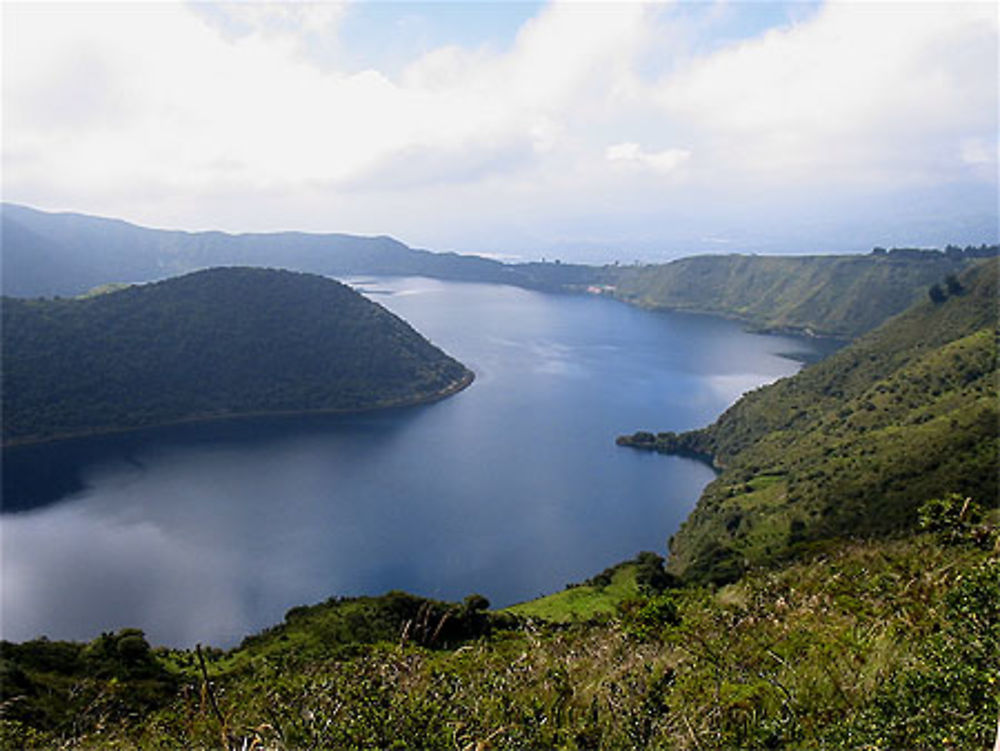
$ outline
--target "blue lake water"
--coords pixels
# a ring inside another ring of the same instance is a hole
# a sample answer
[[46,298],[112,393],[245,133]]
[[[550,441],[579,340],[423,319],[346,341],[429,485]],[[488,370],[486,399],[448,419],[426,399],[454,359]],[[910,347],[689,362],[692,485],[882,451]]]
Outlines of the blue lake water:
[[[745,333],[736,323],[712,317],[648,312],[603,298],[541,294],[512,287],[406,278],[353,280],[357,287],[410,322],[427,337],[475,371],[477,380],[466,391],[434,405],[364,415],[242,421],[176,427],[5,451],[0,618],[3,639],[19,640],[37,637],[84,639],[128,625],[143,628],[153,643],[186,646],[199,642],[228,647],[254,631],[280,621],[290,607],[342,595],[377,594],[395,588],[447,600],[482,592],[497,607],[561,589],[643,549],[661,552],[712,476],[710,468],[690,460],[647,454],[615,446],[616,435],[640,429],[683,430],[708,424],[743,392],[795,372],[800,365],[782,354],[814,352],[814,342]],[[11,508],[45,503],[25,512]]]

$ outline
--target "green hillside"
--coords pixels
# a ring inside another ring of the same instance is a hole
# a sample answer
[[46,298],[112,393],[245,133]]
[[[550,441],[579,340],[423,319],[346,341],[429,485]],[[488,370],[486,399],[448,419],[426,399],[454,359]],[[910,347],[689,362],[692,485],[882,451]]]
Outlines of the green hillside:
[[965,268],[973,260],[961,254],[896,252],[865,255],[809,256],[765,256],[741,255],[688,257],[663,265],[622,268],[615,281],[615,297],[646,307],[712,313],[737,318],[761,330],[791,330],[848,339],[867,332],[926,296],[926,288]]
[[[742,398],[709,427],[683,434],[643,432],[618,439],[620,444],[710,460],[720,471],[670,545],[670,561],[645,552],[566,590],[494,613],[480,594],[452,604],[400,592],[293,607],[283,621],[228,650],[153,648],[136,628],[98,635],[88,643],[50,641],[0,642],[0,748],[206,748],[291,750],[304,748],[525,749],[663,748],[684,751],[744,749],[989,750],[995,742],[1000,701],[1000,536],[998,532],[998,263],[955,254],[904,252],[858,257],[690,259],[667,266],[604,270],[600,281],[633,303],[725,313],[762,327],[803,329],[859,338],[830,357]],[[228,267],[69,300],[3,299],[4,442],[28,441],[61,435],[252,413],[366,409],[438,398],[466,385],[472,374],[386,311],[330,279],[285,271]],[[530,271],[547,285],[587,285],[591,271],[545,263]]]
[[997,306],[997,262],[991,261],[967,271],[953,293],[941,302],[925,301],[827,359],[781,381],[746,395],[708,428],[681,435],[641,433],[619,440],[624,444],[671,453],[711,455],[722,472],[705,490],[694,511],[671,541],[670,570],[687,577],[730,579],[750,565],[793,555],[796,550],[832,538],[894,533],[913,526],[916,508],[926,499],[954,491],[990,504],[998,497]]
[[472,374],[423,338],[402,320],[338,282],[318,276],[263,269],[228,268],[203,271],[153,284],[134,286],[80,299],[3,299],[3,440],[10,443],[195,419],[319,410],[352,411],[414,403],[444,396],[468,383]]

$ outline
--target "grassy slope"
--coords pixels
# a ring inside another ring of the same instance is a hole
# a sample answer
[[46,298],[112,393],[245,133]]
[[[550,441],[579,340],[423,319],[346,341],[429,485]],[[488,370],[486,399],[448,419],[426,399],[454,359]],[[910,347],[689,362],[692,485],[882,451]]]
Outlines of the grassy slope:
[[556,623],[566,623],[598,620],[616,614],[619,606],[623,601],[639,597],[640,593],[636,578],[636,565],[630,563],[615,568],[610,581],[606,586],[595,584],[584,584],[569,587],[561,592],[555,593],[507,608],[506,612],[525,618],[535,618]]
[[[963,541],[947,544],[926,534],[904,540],[846,544],[821,558],[754,573],[723,589],[683,589],[648,601],[672,606],[624,610],[602,623],[546,628],[543,624],[472,639],[457,649],[429,649],[411,643],[401,649],[396,638],[339,651],[324,650],[320,640],[305,651],[297,638],[250,641],[230,655],[210,654],[207,667],[213,689],[207,689],[191,653],[152,653],[174,678],[159,680],[159,689],[175,685],[172,695],[152,692],[137,697],[121,655],[103,657],[104,675],[72,673],[57,683],[53,644],[15,650],[4,644],[4,747],[71,745],[84,748],[229,747],[304,748],[598,748],[755,749],[759,748],[986,749],[992,744],[998,706],[997,675],[1000,668],[1000,563],[995,552]],[[53,726],[32,718],[36,705],[57,702],[56,692],[75,710],[52,715]],[[326,604],[317,616],[326,620],[339,605]],[[31,657],[40,651],[50,655],[49,665]],[[291,620],[311,619],[308,608]]]
[[928,287],[967,267],[968,261],[951,259],[943,255],[918,258],[867,255],[778,257],[733,255],[688,257],[663,265],[620,269],[618,274],[616,295],[627,301],[648,307],[716,313],[741,319],[760,329],[789,329],[848,339],[864,334],[925,296]]
[[714,456],[724,472],[708,486],[692,514],[671,542],[671,567],[675,574],[732,577],[745,565],[787,555],[798,546],[826,538],[889,532],[910,526],[916,506],[928,498],[951,491],[966,493],[988,503],[997,497],[997,263],[991,262],[972,269],[964,278],[966,293],[939,304],[923,303],[831,357],[793,376],[747,395],[708,428],[682,436],[684,442]]

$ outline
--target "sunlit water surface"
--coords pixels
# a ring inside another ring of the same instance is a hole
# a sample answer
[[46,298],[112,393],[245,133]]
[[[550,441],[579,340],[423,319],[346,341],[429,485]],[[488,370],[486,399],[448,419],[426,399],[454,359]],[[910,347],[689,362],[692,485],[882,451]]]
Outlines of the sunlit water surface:
[[[256,630],[280,621],[290,607],[344,595],[375,594],[396,588],[447,600],[480,591],[497,607],[552,592],[645,549],[661,552],[713,473],[703,464],[615,447],[614,436],[639,429],[682,430],[707,424],[743,392],[795,371],[799,364],[781,354],[809,352],[814,344],[796,339],[747,334],[735,323],[710,317],[647,312],[602,298],[541,294],[510,287],[409,278],[355,280],[356,285],[476,372],[474,385],[452,398],[424,407],[355,416],[239,421],[147,431],[8,451],[4,457],[5,511],[2,520],[2,637],[13,641],[37,637],[84,639],[127,625],[143,628],[153,643],[185,646],[200,642],[229,646]],[[11,511],[12,507],[41,503],[33,511]]]

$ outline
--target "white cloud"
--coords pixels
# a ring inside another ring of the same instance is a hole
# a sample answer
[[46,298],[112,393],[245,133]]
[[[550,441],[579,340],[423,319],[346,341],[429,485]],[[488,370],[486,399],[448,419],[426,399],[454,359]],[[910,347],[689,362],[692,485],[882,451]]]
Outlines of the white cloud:
[[985,3],[929,3],[925,4],[829,3],[812,19],[694,60],[655,89],[655,96],[666,114],[702,137],[702,144],[719,165],[751,172],[758,178],[811,178],[815,180],[901,181],[952,178],[962,162],[946,158],[969,133],[995,132],[997,121],[997,8]]
[[691,153],[688,149],[672,148],[657,152],[645,152],[636,142],[624,142],[608,147],[605,153],[606,159],[610,162],[631,167],[638,167],[664,174],[673,173],[690,158]]
[[432,247],[495,251],[592,237],[598,223],[656,238],[666,206],[681,207],[697,237],[716,233],[720,202],[715,195],[756,195],[765,184],[776,202],[810,185],[819,201],[858,185],[896,191],[960,179],[996,186],[997,78],[997,11],[991,4],[831,4],[797,22],[757,36],[705,46],[694,43],[727,19],[721,5],[672,7],[639,3],[545,5],[507,45],[441,46],[389,75],[373,60],[370,69],[347,72],[316,51],[337,50],[348,13],[364,12],[364,5],[239,3],[231,5],[4,5],[3,185],[6,200],[115,215],[156,225],[254,230],[294,228],[386,233]]
[[995,137],[991,144],[988,138],[964,138],[960,144],[960,158],[966,164],[978,166],[996,166],[1000,153],[1000,144]]

